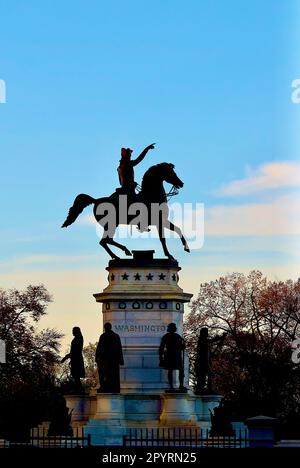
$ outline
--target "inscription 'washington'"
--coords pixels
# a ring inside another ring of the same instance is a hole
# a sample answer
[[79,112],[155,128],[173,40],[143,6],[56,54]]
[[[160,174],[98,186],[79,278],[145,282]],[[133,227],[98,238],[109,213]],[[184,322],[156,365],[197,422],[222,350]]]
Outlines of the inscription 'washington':
[[167,328],[167,326],[163,324],[156,325],[152,324],[132,324],[128,323],[130,324],[117,324],[113,325],[114,330],[118,333],[151,333],[156,334],[156,333],[160,334],[165,332]]

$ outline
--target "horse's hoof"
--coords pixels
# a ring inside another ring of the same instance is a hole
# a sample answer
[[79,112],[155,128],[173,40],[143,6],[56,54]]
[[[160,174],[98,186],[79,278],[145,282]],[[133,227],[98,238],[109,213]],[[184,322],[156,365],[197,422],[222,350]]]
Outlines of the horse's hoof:
[[132,254],[130,250],[126,248],[126,250],[124,251],[127,256],[132,256]]
[[189,247],[185,247],[184,250],[189,253],[190,253],[190,251]]

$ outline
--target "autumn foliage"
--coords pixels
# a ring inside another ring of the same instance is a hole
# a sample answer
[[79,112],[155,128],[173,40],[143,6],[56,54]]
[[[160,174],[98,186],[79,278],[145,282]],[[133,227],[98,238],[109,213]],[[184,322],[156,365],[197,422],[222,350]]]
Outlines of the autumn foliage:
[[215,389],[224,396],[233,418],[239,419],[260,414],[278,416],[285,423],[292,415],[299,414],[299,403],[300,365],[292,362],[292,342],[300,336],[300,281],[269,281],[260,271],[253,271],[248,275],[233,273],[207,283],[201,284],[199,294],[196,300],[192,302],[191,308],[184,325],[186,339],[191,361],[191,374],[194,379],[193,363],[195,358],[196,346],[200,328],[207,326],[211,337],[226,331],[227,335],[222,348],[212,344],[212,358],[214,374]]
[[47,409],[54,392],[54,384],[53,373],[54,367],[58,360],[59,342],[62,335],[54,329],[48,329],[40,330],[38,327],[40,319],[46,314],[48,305],[51,300],[49,293],[43,285],[34,286],[30,285],[24,291],[12,290],[0,290],[0,339],[6,342],[6,364],[0,364],[0,437],[21,437],[29,431],[30,426],[33,426],[43,418],[48,419]]

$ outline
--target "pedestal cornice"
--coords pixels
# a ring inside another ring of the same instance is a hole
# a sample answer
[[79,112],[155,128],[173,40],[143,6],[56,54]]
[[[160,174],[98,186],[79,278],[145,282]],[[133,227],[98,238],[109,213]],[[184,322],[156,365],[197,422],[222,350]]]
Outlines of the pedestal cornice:
[[126,299],[130,300],[139,299],[152,299],[157,298],[159,292],[159,298],[163,300],[174,300],[180,302],[185,303],[190,301],[193,295],[189,293],[177,292],[178,291],[170,292],[163,292],[157,289],[157,291],[131,291],[129,290],[125,293],[124,291],[120,292],[109,292],[97,293],[93,295],[95,297],[96,301],[101,303],[114,300],[123,300],[126,296]]

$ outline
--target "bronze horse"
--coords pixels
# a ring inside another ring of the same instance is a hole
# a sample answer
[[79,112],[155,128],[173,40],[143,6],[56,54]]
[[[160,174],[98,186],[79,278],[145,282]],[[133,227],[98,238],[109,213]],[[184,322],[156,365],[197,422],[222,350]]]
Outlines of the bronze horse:
[[[76,197],[73,205],[70,209],[67,218],[61,227],[66,227],[72,224],[77,218],[80,213],[90,204],[94,204],[93,210],[96,221],[103,226],[104,230],[103,236],[99,243],[108,253],[113,258],[120,258],[109,248],[108,244],[119,248],[127,255],[132,255],[127,247],[113,240],[113,238],[116,228],[119,224],[136,225],[140,228],[140,222],[137,221],[136,211],[133,215],[135,203],[143,204],[147,209],[147,213],[146,226],[155,225],[157,229],[164,253],[170,259],[175,259],[168,250],[164,234],[164,228],[168,229],[177,233],[181,240],[185,251],[190,252],[186,239],[184,237],[180,228],[172,223],[168,218],[169,214],[169,209],[167,203],[167,195],[164,189],[163,182],[169,183],[177,189],[182,188],[184,184],[178,177],[174,170],[174,165],[169,163],[161,163],[149,168],[144,175],[141,187],[141,192],[132,199],[132,196],[128,195],[128,206],[125,213],[120,208],[120,196],[125,195],[120,188],[109,197],[105,197],[97,199],[85,194],[81,194]],[[159,211],[159,216],[153,221],[151,214],[151,208],[154,206],[161,206],[164,208]],[[114,223],[110,223],[106,214],[109,210],[109,206],[113,207],[116,215]],[[125,215],[126,222],[121,222]]]

